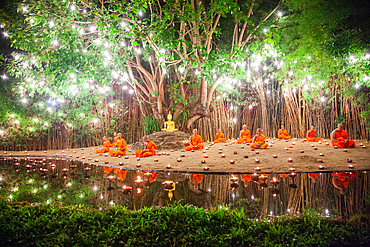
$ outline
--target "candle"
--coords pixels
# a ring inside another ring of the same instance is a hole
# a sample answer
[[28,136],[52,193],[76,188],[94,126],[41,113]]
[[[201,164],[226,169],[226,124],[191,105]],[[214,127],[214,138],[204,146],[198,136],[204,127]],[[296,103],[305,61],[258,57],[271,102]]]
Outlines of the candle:
[[204,150],[201,152],[206,153],[206,151]]
[[174,152],[174,150],[171,150],[169,151]]
[[230,164],[234,164],[236,162],[234,160],[230,160]]
[[237,151],[234,151],[234,154],[237,154]]
[[321,169],[321,170],[325,168],[325,167],[321,165],[317,167],[319,168],[317,169]]
[[163,152],[162,151],[162,155],[165,155],[167,153]]
[[221,148],[219,148],[219,150],[224,150]]
[[304,153],[304,150],[300,150],[300,153]]
[[245,146],[241,146],[242,150],[244,147]]
[[184,157],[185,157],[185,154],[182,154],[179,156]]
[[259,154],[259,151],[256,151],[256,154]]
[[324,153],[321,153],[318,155],[323,156],[324,156]]
[[255,149],[253,148],[251,148],[251,151],[255,151]]
[[[73,151],[73,153],[76,153],[76,151]],[[45,150],[44,152],[46,152]]]
[[69,156],[72,157],[72,155]]
[[339,147],[335,146],[334,145],[334,149],[337,149]]
[[204,167],[203,170],[208,171],[209,169],[209,167]]
[[105,161],[105,164],[108,164],[109,162],[110,161]]
[[290,158],[288,158],[288,162],[291,162],[294,161]]
[[311,147],[314,147],[314,144],[311,144]]
[[201,163],[203,163],[203,164],[207,162],[204,160],[202,160]]
[[318,164],[319,163],[323,163],[323,160],[321,159],[317,159]]
[[288,148],[285,148],[285,150],[288,150]]
[[347,159],[347,163],[352,163],[352,160],[351,159]]
[[245,155],[247,156],[244,156],[244,158],[248,158],[250,156]]
[[317,150],[317,147],[314,147],[314,150]]
[[360,146],[363,146],[363,143],[360,143]]
[[354,166],[350,164],[350,165],[347,166],[352,169],[354,168]]
[[329,145],[329,143],[326,143],[324,144]]
[[171,154],[170,153],[166,153],[167,156]]
[[141,167],[141,164],[137,164],[136,167],[139,167],[137,168]]
[[158,159],[154,159],[154,162],[158,162]]
[[123,162],[119,162],[119,165],[122,166],[123,164]]
[[290,144],[289,148],[293,148],[292,144],[291,146]]
[[277,155],[273,155],[273,158],[277,158]]
[[137,158],[137,161],[140,161],[140,158]]
[[261,168],[259,167],[257,167],[253,170],[257,171],[261,171]]
[[222,154],[221,157],[224,158],[227,156],[224,154]]
[[345,152],[347,152],[347,149],[342,150]]
[[295,145],[295,142],[292,142],[292,145]]
[[194,152],[194,150],[191,150],[191,152]]
[[99,162],[99,160],[97,159],[95,159],[95,162]]
[[47,151],[44,151],[45,154]]
[[128,159],[129,157],[130,156],[125,156],[125,159]]
[[58,154],[55,155],[58,156]]
[[92,160],[92,158],[88,158],[88,160]]
[[362,148],[366,148],[365,144],[364,146],[363,144]]
[[100,156],[102,156],[102,153],[97,154]]
[[[166,167],[167,169],[171,169],[171,165],[169,163]],[[181,161],[181,160],[180,159],[180,161]]]
[[222,151],[219,151],[219,154],[222,154]]
[[83,157],[82,155],[82,159],[85,159],[84,155]]
[[181,159],[177,159],[177,162],[181,162]]
[[208,150],[210,148],[207,147],[204,149]]
[[181,149],[181,152],[184,152],[184,149]]
[[322,144],[322,142],[320,141],[317,143]]
[[274,144],[274,141],[273,141],[270,143]]
[[228,146],[227,142],[225,145],[226,146]]
[[208,158],[209,156],[208,155],[204,155],[204,158]]

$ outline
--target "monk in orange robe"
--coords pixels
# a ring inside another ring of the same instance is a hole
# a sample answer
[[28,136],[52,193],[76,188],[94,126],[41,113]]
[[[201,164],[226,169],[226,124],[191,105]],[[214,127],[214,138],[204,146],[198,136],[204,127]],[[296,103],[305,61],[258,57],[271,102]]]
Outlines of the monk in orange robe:
[[104,166],[103,165],[104,171],[106,174],[106,175],[110,174],[112,170],[113,170],[116,175],[116,177],[117,177],[122,181],[126,180],[127,170],[123,170],[119,168],[116,168]]
[[156,171],[144,171],[144,175],[146,173],[150,173],[151,174],[148,179],[149,182],[151,183],[155,181],[157,177],[157,175]]
[[120,133],[118,133],[118,137],[120,140],[118,143],[117,147],[117,151],[110,150],[109,153],[110,156],[117,157],[120,155],[122,156],[126,154],[127,149],[127,145],[125,140],[122,138],[122,134]]
[[139,158],[151,156],[156,154],[155,152],[157,147],[153,141],[149,141],[149,139],[146,135],[143,139],[144,139],[144,144],[146,145],[145,150],[136,150],[135,155]]
[[218,134],[216,136],[216,140],[214,140],[214,143],[223,142],[227,141],[226,140],[226,138],[224,138],[224,135],[221,131],[221,129],[218,129]]
[[199,184],[201,183],[204,176],[205,175],[199,174],[192,174],[191,177],[191,179],[194,185],[194,189],[197,189],[195,190],[199,189]]
[[186,147],[186,151],[197,150],[202,150],[204,147],[203,142],[200,136],[201,135],[197,135],[197,129],[194,129],[193,131],[193,135],[190,136],[189,143],[184,145],[188,146]]
[[341,194],[345,194],[345,188],[347,188],[350,182],[350,178],[354,178],[357,176],[357,172],[341,172],[337,173],[333,173],[332,175],[333,177],[332,182],[335,187],[339,189]]
[[253,143],[249,146],[252,148],[257,149],[265,149],[269,146],[268,145],[266,142],[265,144],[266,138],[262,133],[262,129],[258,128],[257,130],[257,134],[255,135],[253,139]]
[[103,136],[104,145],[103,149],[97,149],[95,153],[96,154],[109,152],[109,147],[112,147],[113,146],[109,140],[107,140],[106,136]]
[[238,139],[236,143],[238,144],[247,143],[251,143],[252,141],[250,131],[248,130],[246,125],[243,125],[242,130],[240,132],[240,138]]
[[331,134],[331,142],[334,147],[343,148],[355,148],[355,142],[351,140],[349,140],[349,137],[345,130],[343,128],[343,124],[340,123],[336,129],[335,128]]
[[118,144],[119,139],[117,135],[117,132],[114,132],[114,136],[113,147],[116,147]]
[[309,172],[308,177],[312,179],[313,180],[311,181],[315,183],[317,179],[318,174],[316,173],[310,173]]
[[278,133],[278,139],[291,139],[291,136],[287,135],[287,131],[284,126],[285,125],[281,125],[281,128]]
[[314,142],[320,141],[323,139],[320,137],[316,137],[317,135],[315,129],[314,131],[314,126],[311,126],[309,131],[307,133],[307,141]]

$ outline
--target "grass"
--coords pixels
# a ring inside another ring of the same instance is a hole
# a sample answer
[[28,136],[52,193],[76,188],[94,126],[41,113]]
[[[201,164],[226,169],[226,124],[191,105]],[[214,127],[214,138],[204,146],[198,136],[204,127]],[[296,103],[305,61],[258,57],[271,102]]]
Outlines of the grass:
[[36,207],[18,204],[12,204],[0,199],[0,246],[141,246],[285,246],[370,246],[370,229],[368,216],[357,216],[348,221],[330,219],[310,211],[302,215],[289,218],[281,217],[258,221],[248,219],[242,210],[230,210],[224,209],[206,211],[200,208],[177,205],[160,208],[146,208],[135,211],[120,207],[115,207],[103,211],[76,206],[48,205],[40,205]]

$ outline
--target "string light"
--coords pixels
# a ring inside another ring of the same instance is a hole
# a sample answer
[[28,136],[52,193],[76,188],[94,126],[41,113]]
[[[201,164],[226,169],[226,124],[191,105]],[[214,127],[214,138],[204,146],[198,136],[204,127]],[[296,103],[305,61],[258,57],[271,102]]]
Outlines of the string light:
[[55,25],[54,21],[50,21],[49,24],[50,29],[51,28],[55,26]]

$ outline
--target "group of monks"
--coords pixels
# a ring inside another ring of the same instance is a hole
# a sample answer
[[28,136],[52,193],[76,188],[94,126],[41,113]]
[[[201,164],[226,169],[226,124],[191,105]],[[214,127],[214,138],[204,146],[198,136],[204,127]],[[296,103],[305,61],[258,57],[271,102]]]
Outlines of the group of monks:
[[[114,132],[114,141],[112,144],[105,136],[103,137],[104,145],[103,149],[96,150],[95,154],[108,152],[110,156],[116,157],[126,155],[127,147],[126,141],[122,138],[122,134]],[[240,135],[236,142],[238,144],[251,143],[250,147],[253,149],[265,149],[269,146],[266,142],[266,138],[262,133],[262,129],[258,128],[255,136],[251,140],[251,134],[246,125],[243,125]],[[355,148],[355,141],[349,140],[349,136],[343,128],[343,124],[338,124],[337,128],[333,130],[332,135],[331,142],[334,147],[343,148]],[[148,136],[143,137],[145,148],[142,150],[136,150],[135,155],[139,158],[155,155],[157,147],[155,143],[149,140]],[[189,137],[189,142],[185,144],[186,148],[186,151],[201,150],[204,148],[203,142],[201,136],[197,134],[197,129],[193,129],[193,134]],[[313,142],[322,141],[321,137],[317,136],[314,126],[311,126],[309,131],[307,133],[307,141]],[[288,134],[283,124],[278,133],[278,139],[288,139],[292,138]],[[213,143],[226,142],[226,139],[220,128]],[[117,147],[116,151],[109,149],[112,147]]]

